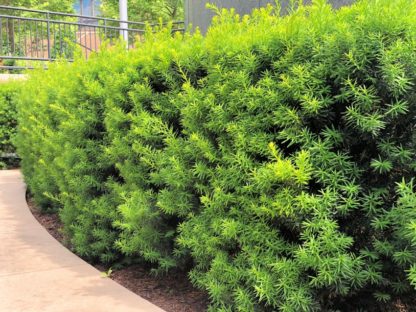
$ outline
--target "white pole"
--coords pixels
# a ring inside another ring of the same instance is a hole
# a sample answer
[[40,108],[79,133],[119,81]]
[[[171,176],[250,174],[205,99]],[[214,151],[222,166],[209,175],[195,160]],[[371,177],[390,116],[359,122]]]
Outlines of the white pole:
[[123,30],[128,28],[128,22],[127,24],[128,18],[128,11],[127,0],[119,0],[119,5],[120,25],[120,35],[124,40],[126,43],[127,49],[129,45],[128,40],[128,32],[127,30]]

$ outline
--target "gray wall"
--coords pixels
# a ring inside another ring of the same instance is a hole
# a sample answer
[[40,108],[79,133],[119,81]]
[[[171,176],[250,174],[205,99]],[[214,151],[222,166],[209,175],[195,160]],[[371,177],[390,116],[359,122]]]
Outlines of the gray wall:
[[[199,27],[202,33],[206,33],[209,26],[214,15],[212,11],[206,8],[206,3],[211,3],[215,5],[219,8],[235,8],[237,13],[241,15],[250,14],[253,9],[265,6],[269,3],[274,4],[276,0],[185,0],[185,19],[186,25],[192,24],[193,28]],[[328,0],[336,8],[350,4],[356,0]],[[280,1],[284,12],[287,7],[289,0]],[[310,3],[312,0],[305,0],[304,3]]]

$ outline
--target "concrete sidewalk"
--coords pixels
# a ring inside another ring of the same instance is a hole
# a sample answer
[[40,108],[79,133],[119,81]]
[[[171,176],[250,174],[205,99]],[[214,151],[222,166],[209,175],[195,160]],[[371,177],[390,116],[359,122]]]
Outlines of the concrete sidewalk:
[[4,82],[20,80],[25,80],[27,79],[27,75],[23,74],[0,74],[0,83]]
[[73,254],[52,237],[37,221],[32,215],[26,203],[25,196],[25,187],[19,170],[0,171],[0,312],[59,312],[63,311],[74,312],[128,312],[132,311],[143,312],[162,312],[164,311],[126,289],[108,278],[103,278],[100,272]]

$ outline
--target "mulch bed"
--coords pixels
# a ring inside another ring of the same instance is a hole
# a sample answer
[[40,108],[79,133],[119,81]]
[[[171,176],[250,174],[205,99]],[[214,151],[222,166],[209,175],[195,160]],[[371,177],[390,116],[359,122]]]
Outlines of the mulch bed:
[[133,266],[120,270],[116,271],[111,274],[111,278],[128,289],[156,305],[169,312],[201,312],[206,311],[208,302],[206,294],[194,288],[184,274],[171,276],[171,275],[158,278],[150,274],[144,269],[139,266]]
[[[157,277],[149,273],[148,269],[138,265],[133,266],[118,270],[113,270],[109,277],[126,288],[168,312],[202,312],[207,310],[208,300],[207,294],[194,288],[184,273],[177,273],[172,275]],[[32,200],[28,198],[28,204],[34,216],[38,221],[53,237],[67,247],[70,248],[61,231],[62,225],[59,218],[56,214],[50,214],[42,213],[37,209]],[[393,306],[387,306],[385,311],[394,312],[416,312],[416,302],[412,299],[405,303],[398,301]],[[97,269],[103,272],[107,271],[103,266],[95,265]]]
[[[126,288],[168,312],[202,312],[207,310],[208,300],[206,293],[196,289],[192,285],[189,281],[185,273],[177,273],[173,275],[157,277],[151,274],[143,267],[136,265],[130,267],[118,270],[113,270],[109,277]],[[44,228],[57,240],[68,248],[68,244],[61,231],[62,225],[57,214],[51,214],[41,213],[30,198],[27,199],[28,205],[33,215]],[[106,271],[102,266],[96,265],[95,267],[101,271]]]
[[34,203],[32,199],[27,198],[27,202],[30,209],[32,213],[37,220],[49,233],[52,236],[61,243],[67,247],[69,246],[65,241],[64,237],[60,229],[62,228],[62,224],[57,214],[51,214],[41,213]]

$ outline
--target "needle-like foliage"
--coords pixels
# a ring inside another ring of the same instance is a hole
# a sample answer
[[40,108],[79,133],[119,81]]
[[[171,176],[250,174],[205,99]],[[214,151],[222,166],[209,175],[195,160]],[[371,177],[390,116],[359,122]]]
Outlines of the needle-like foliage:
[[72,64],[54,64],[47,72],[35,73],[27,83],[19,105],[18,150],[27,182],[37,201],[45,207],[58,207],[67,232],[76,251],[85,257],[106,262],[149,262],[159,274],[175,268],[188,269],[193,283],[208,292],[211,300],[210,311],[384,311],[392,311],[396,300],[414,297],[416,284],[416,196],[414,184],[416,165],[416,91],[416,0],[364,0],[335,12],[324,0],[315,0],[311,6],[300,6],[285,18],[271,8],[256,10],[251,17],[239,17],[229,11],[221,11],[205,39],[197,33],[172,36],[169,29],[147,36],[146,41],[134,51],[126,52],[119,48],[110,48],[86,61],[79,60]]
[[15,148],[13,144],[13,139],[16,133],[17,129],[16,103],[19,90],[19,84],[15,82],[0,83],[0,170],[12,166],[16,166],[18,162],[15,153]]

